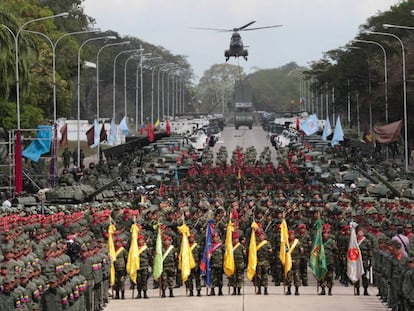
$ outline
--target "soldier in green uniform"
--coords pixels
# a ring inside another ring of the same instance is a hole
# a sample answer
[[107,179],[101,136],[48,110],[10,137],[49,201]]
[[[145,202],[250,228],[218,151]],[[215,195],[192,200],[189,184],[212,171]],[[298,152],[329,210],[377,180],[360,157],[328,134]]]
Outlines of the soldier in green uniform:
[[2,291],[0,291],[0,302],[1,310],[8,311],[14,311],[15,309],[15,302],[14,298],[12,294],[13,286],[13,282],[10,277],[4,277],[2,283]]
[[[361,276],[362,280],[362,285],[364,289],[364,296],[368,296],[369,278],[369,274],[372,256],[372,250],[371,241],[365,237],[365,230],[362,226],[357,229],[357,242],[360,249],[363,262],[364,270],[364,274]],[[359,280],[353,284],[356,290],[354,294],[359,295],[360,293],[360,284]]]
[[217,232],[212,233],[213,243],[210,260],[211,270],[212,282],[211,287],[211,291],[210,295],[213,296],[215,295],[215,287],[218,287],[218,295],[221,296],[223,295],[222,289],[223,283],[223,269],[224,251],[225,253],[224,247]]
[[320,295],[326,295],[325,287],[329,288],[328,289],[328,295],[332,295],[333,279],[334,268],[337,257],[338,250],[336,242],[331,234],[329,225],[324,225],[322,231],[322,240],[325,252],[327,271],[325,275],[319,282],[321,289]]
[[306,224],[302,223],[299,223],[296,228],[298,232],[297,235],[298,239],[304,250],[303,254],[301,254],[300,263],[300,273],[303,287],[304,286],[308,286],[308,274],[307,272],[308,262],[312,245],[312,241],[307,231]]
[[388,306],[394,311],[400,310],[401,306],[402,299],[401,286],[401,275],[405,272],[406,266],[406,260],[402,254],[401,245],[399,242],[394,240],[392,241],[393,255],[390,263],[391,267],[389,276],[388,280],[390,285],[389,289]]
[[137,299],[142,298],[141,290],[145,299],[149,298],[147,294],[147,284],[149,276],[149,267],[152,266],[152,257],[151,252],[145,241],[145,235],[138,235],[138,251],[140,262],[140,267],[137,273],[137,290],[138,292],[136,297]]
[[125,299],[125,283],[127,275],[126,267],[127,263],[128,254],[127,250],[124,250],[123,243],[119,238],[115,240],[115,252],[116,258],[114,262],[115,274],[115,289],[116,295],[115,300],[120,298],[119,294],[121,291],[121,299]]
[[402,302],[402,306],[404,311],[414,310],[414,257],[409,257],[407,260],[407,269],[403,276],[402,280],[402,284],[401,287],[403,300]]
[[48,287],[42,295],[41,298],[40,304],[40,308],[39,309],[43,311],[63,311],[62,300],[62,298],[59,290],[58,289],[58,278],[54,275],[52,275],[48,280]]
[[165,235],[163,238],[163,271],[161,276],[161,280],[162,298],[166,297],[165,291],[168,286],[169,292],[169,297],[173,298],[174,296],[173,291],[176,274],[177,262],[177,255],[174,247],[172,244],[172,237]]
[[290,271],[288,272],[286,280],[287,290],[286,295],[291,295],[291,286],[293,282],[295,286],[295,294],[296,296],[300,295],[299,288],[301,284],[300,267],[300,258],[304,251],[298,239],[296,239],[294,230],[288,230],[289,238],[289,242],[292,262],[292,266]]
[[235,269],[234,273],[229,279],[229,286],[233,286],[233,291],[232,295],[241,295],[241,288],[243,284],[243,280],[244,272],[246,265],[246,252],[244,247],[239,241],[239,235],[237,232],[233,232],[232,237],[233,246],[233,250]]
[[202,250],[201,248],[195,240],[195,234],[191,233],[189,237],[189,241],[190,249],[191,249],[195,264],[195,267],[192,269],[190,274],[186,283],[186,285],[189,290],[189,296],[193,296],[194,294],[193,290],[194,286],[193,281],[194,279],[197,292],[197,296],[201,296],[201,287],[200,272],[199,267],[201,254]]
[[268,295],[268,289],[267,291],[268,281],[268,274],[270,266],[269,262],[273,251],[270,242],[266,241],[265,232],[260,229],[256,231],[257,238],[258,236],[256,249],[257,255],[257,259],[256,274],[255,276],[258,288],[256,294],[261,295],[261,286],[264,290],[264,295]]

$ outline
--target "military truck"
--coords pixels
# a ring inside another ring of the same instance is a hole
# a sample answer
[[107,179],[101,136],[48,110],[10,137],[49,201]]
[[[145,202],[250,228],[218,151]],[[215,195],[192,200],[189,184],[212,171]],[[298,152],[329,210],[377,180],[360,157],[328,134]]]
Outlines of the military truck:
[[252,129],[254,121],[253,111],[252,96],[251,88],[249,84],[245,81],[236,81],[235,85],[234,102],[234,119],[235,129],[237,129],[241,126],[246,126],[250,129]]

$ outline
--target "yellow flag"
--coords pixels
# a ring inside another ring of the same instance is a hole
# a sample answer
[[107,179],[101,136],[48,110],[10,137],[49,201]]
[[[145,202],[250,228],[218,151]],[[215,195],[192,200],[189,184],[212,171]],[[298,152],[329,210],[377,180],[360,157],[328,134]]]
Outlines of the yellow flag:
[[178,267],[181,271],[182,281],[185,282],[187,281],[189,276],[191,272],[191,269],[195,267],[195,262],[189,243],[188,238],[190,234],[190,231],[188,226],[185,223],[177,228],[182,235],[181,246],[180,245],[179,262]]
[[144,195],[141,195],[141,198],[140,203],[143,204],[146,202],[145,197]]
[[287,273],[291,270],[292,266],[291,254],[290,250],[289,239],[287,224],[285,219],[284,218],[281,224],[281,236],[279,257],[281,262],[284,267],[284,274],[285,278],[287,277]]
[[116,227],[112,224],[110,224],[108,228],[108,250],[111,261],[111,268],[110,281],[110,285],[113,286],[115,285],[115,273],[114,262],[116,259],[116,255],[114,243],[113,239],[113,235],[116,230]]
[[135,223],[131,225],[131,241],[129,250],[128,255],[127,264],[126,268],[131,280],[136,285],[137,271],[140,267],[140,261],[138,249],[138,242],[137,244],[139,229],[138,227]]
[[230,219],[227,228],[225,243],[225,248],[224,261],[223,265],[224,273],[229,277],[233,275],[235,271],[235,267],[233,251],[232,234],[234,230],[231,220]]
[[247,277],[249,281],[251,281],[255,275],[256,271],[257,262],[256,237],[255,232],[258,228],[257,222],[253,222],[251,226],[252,230],[251,229],[251,234],[249,246],[248,260],[247,273]]
[[154,124],[154,128],[157,128],[159,125],[160,124],[160,120],[158,119],[157,119]]

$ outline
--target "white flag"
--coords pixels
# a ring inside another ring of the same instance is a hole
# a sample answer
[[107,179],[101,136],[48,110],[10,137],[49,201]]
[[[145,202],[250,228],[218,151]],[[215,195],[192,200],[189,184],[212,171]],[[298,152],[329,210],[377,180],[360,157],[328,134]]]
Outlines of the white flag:
[[347,274],[352,283],[354,283],[359,280],[364,273],[363,263],[362,259],[362,255],[357,241],[355,229],[358,223],[352,222],[350,223],[351,229],[351,233],[347,255]]
[[326,141],[328,136],[332,134],[332,130],[330,122],[329,117],[327,116],[324,129],[323,131],[322,138],[325,142]]

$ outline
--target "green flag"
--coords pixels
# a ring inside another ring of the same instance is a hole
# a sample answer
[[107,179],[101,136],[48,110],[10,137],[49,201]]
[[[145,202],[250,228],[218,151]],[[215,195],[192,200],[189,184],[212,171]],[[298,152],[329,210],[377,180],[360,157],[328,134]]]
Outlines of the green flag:
[[313,243],[312,249],[310,255],[310,267],[313,272],[315,276],[318,280],[322,279],[325,275],[327,271],[326,259],[325,254],[324,246],[322,240],[322,223],[319,218],[316,223],[316,232]]
[[154,260],[153,265],[153,278],[155,279],[159,279],[163,271],[162,245],[161,238],[161,229],[160,224],[158,224],[153,227],[157,228],[157,234],[155,252]]

